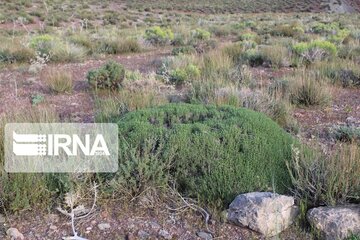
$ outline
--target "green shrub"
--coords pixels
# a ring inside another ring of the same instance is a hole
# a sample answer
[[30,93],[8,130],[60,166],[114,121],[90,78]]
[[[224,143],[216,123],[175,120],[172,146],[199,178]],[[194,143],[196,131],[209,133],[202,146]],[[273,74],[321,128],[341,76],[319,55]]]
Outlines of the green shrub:
[[271,32],[272,35],[274,36],[293,37],[298,37],[305,33],[304,29],[303,28],[300,24],[296,23],[292,23],[294,24],[288,24],[276,26]]
[[169,79],[170,83],[177,85],[181,85],[187,82],[187,81],[194,80],[199,78],[201,74],[200,69],[196,66],[192,64],[189,64],[183,69],[178,68],[170,72],[170,76]]
[[109,61],[103,66],[98,69],[94,70],[90,70],[87,75],[87,79],[90,84],[91,85],[97,89],[97,88],[102,89],[117,89],[121,88],[123,81],[125,78],[125,70],[123,66],[113,61]]
[[342,142],[351,142],[356,141],[360,143],[360,127],[350,126],[338,126],[333,129],[333,134],[335,139]]
[[206,40],[210,39],[211,35],[211,33],[203,29],[198,28],[193,31],[192,32],[192,36],[194,39],[201,40]]
[[[285,162],[291,159],[291,148],[292,138],[275,123],[263,115],[249,110],[225,106],[221,107],[180,104],[174,104],[128,113],[118,121],[119,129],[120,143],[120,166],[119,177],[126,175],[129,183],[136,183],[140,173],[144,176],[145,172],[132,163],[132,159],[127,156],[132,152],[149,164],[148,168],[152,166],[152,161],[145,161],[152,158],[156,167],[153,174],[160,177],[164,187],[170,178],[179,191],[187,196],[197,197],[202,201],[219,207],[232,201],[234,197],[240,193],[252,191],[274,191],[282,193],[287,192],[290,179],[286,169]],[[160,181],[147,172],[146,184],[153,186]]]
[[306,202],[311,207],[315,207],[325,205],[345,204],[354,201],[359,201],[360,197],[360,160],[360,148],[356,145],[345,145],[337,147],[336,151],[326,156],[318,149],[314,150],[305,147],[301,148],[293,147],[293,157],[292,161],[288,162],[288,168],[291,175],[294,186],[293,191],[295,197]]
[[294,45],[293,48],[294,53],[305,60],[308,63],[312,63],[318,61],[330,59],[336,55],[337,53],[337,47],[333,44],[331,42],[319,40],[316,40],[309,43],[299,43]]
[[113,39],[105,39],[99,43],[99,46],[98,51],[102,53],[113,54],[134,53],[139,52],[141,51],[141,47],[137,40],[135,39],[127,39],[123,40]]
[[173,49],[171,54],[176,56],[182,54],[189,54],[196,53],[196,49],[194,47],[190,46],[181,46],[183,47],[178,47]]
[[43,35],[41,35],[33,37],[30,42],[30,47],[34,49],[42,55],[50,55],[50,53],[54,45],[56,44],[55,41],[57,41],[54,37],[47,34]]
[[35,53],[33,49],[25,48],[27,47],[22,46],[18,43],[14,43],[14,44],[18,44],[20,45],[14,46],[16,45],[5,48],[0,48],[0,64],[1,62],[8,63],[24,62],[28,62],[32,61],[30,60],[35,58]]
[[251,67],[255,67],[263,65],[263,64],[266,60],[264,56],[258,51],[254,49],[252,49],[245,51],[241,56],[241,61],[246,64],[250,65]]
[[168,43],[174,39],[174,34],[171,29],[167,28],[162,28],[158,26],[153,26],[155,27],[150,28],[145,31],[145,39],[151,43],[151,44],[158,45],[164,45]]
[[297,74],[292,78],[290,78],[290,89],[289,87],[290,93],[290,99],[291,103],[298,105],[309,106],[318,106],[325,105],[329,103],[331,98],[331,93],[328,88],[325,81],[315,74],[311,72],[307,73],[303,73]]
[[72,91],[73,87],[73,78],[72,73],[64,70],[65,69],[59,70],[55,68],[52,68],[48,70],[47,71],[45,75],[46,80],[45,80],[50,89],[57,93],[69,93]]

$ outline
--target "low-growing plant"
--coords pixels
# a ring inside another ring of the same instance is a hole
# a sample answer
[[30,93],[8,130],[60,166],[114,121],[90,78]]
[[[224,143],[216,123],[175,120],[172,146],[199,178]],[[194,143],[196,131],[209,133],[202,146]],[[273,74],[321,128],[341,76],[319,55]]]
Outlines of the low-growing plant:
[[268,46],[260,48],[260,54],[264,57],[265,61],[269,63],[270,66],[275,68],[279,68],[290,65],[290,56],[288,48],[285,47],[280,45],[275,45],[273,46]]
[[184,69],[178,68],[171,71],[170,70],[170,74],[169,79],[170,83],[177,85],[182,85],[189,81],[198,79],[201,75],[200,69],[196,66],[192,64],[190,64],[183,68]]
[[45,80],[50,89],[57,93],[69,93],[72,91],[73,87],[73,77],[71,73],[72,72],[65,71],[62,69],[50,68],[45,74]]
[[54,45],[56,45],[56,43],[54,42],[58,41],[57,39],[50,35],[46,34],[42,35],[39,35],[34,37],[30,40],[30,44],[29,44],[31,48],[36,49],[34,50],[41,53],[41,55],[47,54],[45,55],[50,55],[50,53]]
[[210,39],[211,35],[211,33],[203,29],[199,28],[198,28],[192,31],[192,38],[199,40],[206,40]]
[[298,148],[293,146],[293,159],[287,163],[294,187],[292,190],[295,196],[300,200],[305,200],[310,207],[325,205],[345,204],[346,203],[360,200],[360,162],[358,161],[360,157],[360,149],[358,145],[353,144],[351,145],[338,146],[336,151],[331,154],[326,155],[317,150],[310,149],[306,147]]
[[328,60],[336,56],[337,52],[337,47],[333,44],[332,43],[327,41],[316,40],[309,43],[299,43],[294,45],[293,48],[294,53],[296,54],[304,60],[306,64],[310,64],[315,62],[324,60]]
[[333,133],[333,137],[337,140],[343,142],[359,142],[360,144],[360,127],[352,126],[336,126],[338,127],[334,127],[332,131]]
[[[120,141],[124,143],[120,145],[120,170],[118,174],[120,179],[124,176],[128,176],[126,181],[133,186],[137,194],[147,188],[156,186],[160,176],[160,187],[165,187],[170,178],[178,191],[187,196],[197,198],[216,207],[222,207],[229,203],[238,193],[253,191],[267,191],[272,190],[282,193],[286,192],[290,180],[286,169],[285,162],[291,160],[291,148],[292,138],[275,123],[263,115],[249,110],[225,106],[221,107],[178,104],[174,104],[128,113],[118,121]],[[131,153],[144,161],[135,161],[127,156]],[[147,163],[154,161],[155,169]],[[136,163],[146,164],[141,169]],[[146,177],[142,181],[138,178],[142,176]],[[121,139],[126,138],[126,143]],[[256,148],[256,153],[252,150]]]
[[296,23],[291,23],[293,24],[288,24],[275,26],[271,33],[274,36],[293,37],[298,37],[305,33],[303,26],[300,25],[302,24]]
[[120,39],[104,39],[99,43],[98,52],[110,54],[114,54],[133,53],[139,52],[141,51],[141,47],[137,40],[135,39],[124,39],[126,40]]
[[145,39],[152,44],[157,45],[165,45],[171,42],[174,38],[174,34],[171,29],[167,28],[162,28],[158,26],[154,26],[154,27],[145,30]]
[[94,70],[90,70],[87,75],[87,79],[90,85],[97,89],[110,89],[114,90],[118,89],[122,87],[122,84],[125,78],[125,70],[123,66],[114,61],[109,61],[103,66],[99,68]]
[[330,102],[331,96],[329,89],[326,82],[320,77],[316,74],[311,72],[307,73],[303,72],[301,73],[295,73],[295,77],[289,78],[290,90],[290,99],[291,103],[298,105],[309,106],[319,106],[328,104]]

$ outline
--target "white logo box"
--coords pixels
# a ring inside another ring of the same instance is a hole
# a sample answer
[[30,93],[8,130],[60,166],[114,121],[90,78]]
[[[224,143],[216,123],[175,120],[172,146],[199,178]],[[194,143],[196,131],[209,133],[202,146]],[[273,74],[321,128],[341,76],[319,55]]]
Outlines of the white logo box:
[[83,173],[106,172],[116,172],[118,169],[118,127],[116,124],[106,123],[93,124],[83,123],[10,123],[5,125],[5,137],[4,141],[5,151],[5,171],[13,173]]

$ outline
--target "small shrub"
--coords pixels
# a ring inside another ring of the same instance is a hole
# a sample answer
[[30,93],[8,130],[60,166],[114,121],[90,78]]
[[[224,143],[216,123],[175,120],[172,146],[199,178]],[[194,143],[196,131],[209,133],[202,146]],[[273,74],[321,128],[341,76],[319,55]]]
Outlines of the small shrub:
[[254,49],[252,49],[245,51],[241,56],[241,61],[246,64],[250,65],[251,67],[255,67],[263,65],[266,60],[262,54],[258,51]]
[[74,44],[68,43],[61,43],[59,42],[58,44],[53,46],[50,53],[50,60],[54,62],[82,62],[85,58],[87,53],[85,49],[82,47]]
[[300,24],[296,23],[291,23],[293,24],[288,24],[276,26],[271,32],[272,35],[274,36],[293,37],[298,37],[305,33],[304,29],[303,28]]
[[311,73],[303,73],[297,75],[293,78],[290,78],[290,99],[291,103],[299,105],[310,106],[315,106],[324,105],[328,104],[331,98],[330,92],[326,84],[323,80],[318,78],[315,74]]
[[[160,188],[165,187],[170,178],[179,192],[190,197],[196,197],[202,201],[217,207],[222,207],[232,201],[234,197],[240,193],[252,191],[266,191],[273,190],[280,193],[286,193],[290,180],[286,168],[285,162],[291,160],[291,148],[292,138],[275,123],[263,115],[249,110],[226,106],[222,107],[182,104],[172,104],[128,113],[118,121],[120,141],[126,139],[127,144],[121,144],[119,152],[120,166],[119,177],[128,176],[126,182],[132,186],[137,183],[133,188],[143,190],[158,185],[160,180]],[[143,161],[127,157],[130,153],[134,154]],[[145,164],[140,169],[137,163],[141,163]],[[141,176],[145,176],[143,180],[139,181]],[[155,160],[154,165],[149,163]]]
[[243,45],[240,43],[236,43],[229,45],[223,48],[223,52],[227,55],[236,63],[240,61],[240,58],[242,54],[244,51]]
[[171,42],[174,38],[174,34],[171,29],[166,28],[162,28],[158,26],[153,26],[155,27],[150,28],[145,31],[145,39],[152,44],[157,45],[166,45],[166,44]]
[[73,85],[73,78],[71,73],[67,71],[63,70],[59,70],[54,68],[52,68],[46,72],[45,76],[47,85],[55,92],[58,93],[69,93],[72,91]]
[[7,63],[9,63],[30,62],[31,59],[35,58],[35,54],[34,50],[21,45],[20,43],[12,43],[12,44],[3,48],[0,48],[0,62]]
[[210,39],[211,35],[211,33],[203,29],[198,28],[193,31],[192,32],[192,36],[194,39],[201,40],[206,40]]
[[267,46],[260,49],[260,53],[269,64],[272,67],[276,68],[280,68],[285,66],[289,66],[290,64],[289,50],[285,47],[280,45],[276,45],[272,46]]
[[177,85],[182,85],[187,82],[191,80],[194,80],[199,78],[201,74],[200,71],[200,69],[196,66],[192,64],[189,64],[183,69],[178,68],[170,72],[170,76],[169,79],[170,83]]
[[41,55],[50,55],[50,53],[53,47],[56,43],[54,42],[58,41],[52,36],[45,34],[46,35],[41,35],[33,37],[30,42],[30,47],[41,53]]
[[327,41],[316,40],[309,43],[299,43],[294,45],[293,48],[294,53],[305,60],[309,64],[314,62],[319,61],[330,59],[336,55],[337,53],[337,47],[333,44]]
[[112,89],[112,90],[121,88],[123,81],[125,78],[125,70],[123,66],[113,61],[109,61],[103,66],[98,69],[89,71],[87,75],[87,79],[90,85],[91,85],[97,89],[97,88],[102,89]]
[[312,150],[305,147],[301,148],[293,147],[293,160],[287,163],[288,168],[291,175],[294,187],[293,190],[294,195],[300,200],[305,200],[310,207],[314,207],[324,205],[329,205],[344,204],[353,201],[359,201],[360,197],[360,180],[359,176],[360,172],[360,149],[356,144],[352,145],[338,146],[336,151],[327,156],[318,151]]
[[99,43],[99,47],[98,51],[102,53],[113,54],[134,53],[139,52],[141,51],[141,47],[137,40],[135,39],[127,39],[123,40],[113,39],[105,39]]
[[194,47],[190,46],[181,46],[183,47],[178,47],[173,49],[171,54],[176,56],[182,54],[191,54],[196,53],[196,49]]
[[350,126],[338,126],[333,129],[333,135],[336,140],[343,142],[352,142],[356,141],[360,143],[360,127]]

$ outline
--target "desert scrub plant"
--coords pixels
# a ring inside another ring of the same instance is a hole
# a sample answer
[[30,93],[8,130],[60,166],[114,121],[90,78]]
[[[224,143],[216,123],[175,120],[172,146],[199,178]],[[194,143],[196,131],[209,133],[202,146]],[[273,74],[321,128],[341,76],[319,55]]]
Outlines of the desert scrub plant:
[[141,51],[141,47],[137,40],[136,39],[132,39],[128,38],[130,39],[105,39],[101,40],[98,44],[98,52],[102,53],[113,54],[134,53],[139,52]]
[[35,51],[40,52],[41,55],[50,55],[51,50],[58,40],[54,37],[50,35],[46,34],[42,35],[40,35],[36,36],[31,39],[29,44],[31,48],[35,49]]
[[305,31],[302,25],[298,23],[292,23],[290,24],[280,25],[273,27],[275,28],[271,31],[271,35],[276,36],[290,37],[295,38],[300,36],[305,33]]
[[85,58],[87,54],[86,48],[70,43],[65,42],[67,43],[58,42],[58,44],[54,45],[53,46],[50,52],[50,60],[54,62],[82,62]]
[[158,26],[155,26],[145,30],[145,39],[152,44],[157,45],[165,45],[171,42],[174,38],[174,34],[171,29],[167,28],[162,28]]
[[15,42],[7,43],[7,44],[0,47],[0,63],[16,63],[27,62],[29,63],[31,59],[35,58],[35,54],[34,50],[25,46],[18,42],[14,41]]
[[[119,146],[120,169],[118,176],[129,176],[128,183],[137,183],[137,174],[128,174],[128,172],[138,173],[140,170],[126,167],[131,165],[132,158],[127,157],[130,152],[136,152],[138,157],[145,159],[155,159],[157,167],[154,174],[162,176],[163,182],[171,179],[178,191],[190,197],[195,197],[206,203],[219,207],[223,207],[231,201],[238,193],[253,191],[273,190],[282,193],[287,191],[290,179],[284,162],[291,160],[291,146],[293,139],[275,123],[264,115],[249,110],[226,106],[221,107],[185,104],[172,104],[159,107],[130,112],[118,120],[120,142],[127,143]],[[147,185],[153,186],[152,178],[147,178]]]
[[272,46],[265,46],[259,49],[260,54],[264,57],[265,62],[268,62],[269,65],[274,68],[279,68],[290,65],[290,56],[289,49],[286,47],[279,45],[274,45]]
[[360,86],[360,70],[357,64],[351,61],[343,60],[336,60],[338,61],[326,62],[320,62],[313,65],[312,68],[314,71],[318,71],[326,78],[328,78],[331,83],[340,85],[344,87],[356,87]]
[[312,72],[305,72],[301,71],[295,73],[294,77],[288,78],[290,84],[289,89],[290,94],[289,96],[290,102],[297,105],[310,106],[320,106],[325,105],[329,103],[331,99],[331,92],[326,82],[319,74]]
[[177,68],[171,71],[170,70],[169,79],[169,83],[179,86],[191,81],[193,81],[200,78],[201,74],[201,72],[199,68],[195,65],[194,64],[190,64],[183,68]]
[[191,34],[192,38],[198,40],[209,40],[211,36],[211,33],[203,29],[199,28],[198,28],[194,30],[193,30]]
[[332,134],[335,139],[335,140],[343,142],[356,142],[360,143],[360,127],[352,126],[337,126],[332,129]]
[[305,200],[309,206],[314,207],[314,206],[343,204],[354,201],[360,201],[360,149],[358,145],[354,144],[350,145],[338,145],[336,151],[326,155],[318,149],[311,149],[307,147],[293,147],[293,159],[287,163],[288,169],[290,173],[294,187],[292,191],[299,200]]
[[[4,165],[4,138],[1,137],[0,142],[0,198],[5,205],[5,207],[13,211],[20,211],[36,207],[47,208],[51,200],[51,193],[47,188],[50,179],[47,180],[45,175],[41,174],[19,173],[14,174],[5,172]],[[10,112],[0,118],[0,136],[5,136],[4,135],[5,125],[8,123],[50,123],[59,121],[55,112],[50,109],[42,108],[43,109],[33,108],[32,109],[28,109],[17,112]]]
[[96,89],[111,89],[113,90],[120,89],[125,78],[125,70],[123,66],[114,61],[108,61],[106,64],[99,68],[94,70],[90,70],[87,75],[87,79],[90,85],[91,85]]
[[69,93],[72,91],[73,87],[73,77],[71,73],[71,72],[66,71],[63,69],[51,68],[46,71],[46,72],[44,77],[47,84],[50,88],[53,91],[57,93]]
[[336,56],[337,52],[337,48],[333,43],[326,41],[318,40],[316,40],[309,43],[299,43],[294,45],[293,47],[293,51],[297,56],[301,58],[302,61],[305,61],[305,64],[310,64],[318,61],[327,60],[331,59]]

